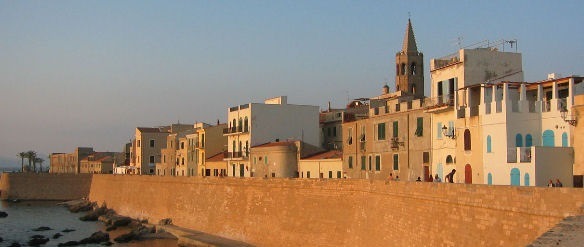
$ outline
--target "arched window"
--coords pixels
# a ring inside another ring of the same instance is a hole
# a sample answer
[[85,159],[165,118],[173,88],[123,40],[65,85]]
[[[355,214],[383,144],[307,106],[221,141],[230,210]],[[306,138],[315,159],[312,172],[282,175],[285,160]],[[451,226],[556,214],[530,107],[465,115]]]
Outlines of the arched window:
[[471,134],[469,129],[466,129],[464,132],[464,150],[466,151],[471,150]]
[[549,147],[553,147],[555,146],[554,139],[554,132],[551,130],[545,130],[542,135],[542,145],[545,146]]
[[489,134],[487,137],[486,145],[487,153],[491,153],[492,151],[491,141],[491,137]]
[[231,128],[232,132],[235,132],[236,126],[236,119],[234,118],[232,122],[232,124]]
[[492,179],[492,174],[490,173],[488,173],[487,181],[488,185],[492,185],[493,183],[492,181],[493,177]]
[[400,75],[400,73],[399,64],[396,64],[396,75]]
[[516,147],[522,147],[523,145],[523,138],[521,134],[516,134]]
[[406,65],[407,64],[403,63],[401,65],[401,75],[405,75],[406,73]]
[[528,173],[525,173],[524,178],[524,186],[530,186],[530,177]]
[[527,147],[529,147],[533,146],[532,142],[533,144],[532,136],[529,134],[528,133],[525,137],[525,146]]
[[415,75],[416,73],[416,63],[414,62],[412,62],[410,66],[410,73],[411,75]]
[[236,152],[236,143],[235,139],[232,143],[232,151],[233,153]]
[[248,124],[249,124],[248,121],[248,117],[246,116],[244,120],[244,132],[248,132],[249,131],[248,128],[249,127]]
[[520,170],[517,168],[513,168],[512,170],[511,168],[510,177],[511,182],[510,184],[515,186],[519,186],[520,184]]
[[239,141],[239,147],[238,152],[241,152],[242,150],[242,143],[243,142]]
[[241,132],[243,128],[243,120],[240,116],[238,123],[238,132]]
[[451,155],[447,155],[446,160],[446,164],[452,164],[453,163],[453,159]]
[[249,141],[246,141],[245,148],[245,152],[247,157],[249,154]]
[[562,147],[568,147],[568,136],[566,132],[563,132],[562,135]]

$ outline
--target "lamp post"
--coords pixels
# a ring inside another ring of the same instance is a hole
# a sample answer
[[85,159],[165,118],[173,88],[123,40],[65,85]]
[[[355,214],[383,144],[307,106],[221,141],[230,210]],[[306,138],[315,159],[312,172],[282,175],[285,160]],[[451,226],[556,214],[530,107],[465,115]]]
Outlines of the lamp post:
[[452,139],[455,139],[456,135],[455,137],[455,131],[453,128],[451,133],[448,132],[449,128],[444,125],[441,129],[443,135]]
[[574,126],[576,125],[577,121],[575,118],[573,119],[572,120],[570,115],[570,119],[567,118],[568,112],[567,108],[563,107],[560,111],[561,118],[566,122],[571,125]]

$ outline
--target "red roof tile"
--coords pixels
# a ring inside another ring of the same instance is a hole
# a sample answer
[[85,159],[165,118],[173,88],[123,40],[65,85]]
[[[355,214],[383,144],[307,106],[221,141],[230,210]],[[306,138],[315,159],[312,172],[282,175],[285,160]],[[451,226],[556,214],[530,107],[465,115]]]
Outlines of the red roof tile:
[[295,141],[284,141],[280,142],[271,142],[258,145],[251,147],[253,148],[268,147],[281,146],[285,146],[294,145]]
[[330,151],[326,151],[322,152],[306,157],[302,158],[305,159],[313,160],[322,159],[342,159],[342,152],[338,150],[332,150]]
[[214,155],[206,159],[206,162],[212,162],[223,161],[224,157],[225,157],[224,152],[220,152],[220,153]]

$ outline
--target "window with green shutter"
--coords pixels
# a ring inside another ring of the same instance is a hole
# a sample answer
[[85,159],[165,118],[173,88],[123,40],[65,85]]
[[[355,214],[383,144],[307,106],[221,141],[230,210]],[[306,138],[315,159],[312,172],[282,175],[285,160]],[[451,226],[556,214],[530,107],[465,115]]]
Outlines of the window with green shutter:
[[398,137],[398,121],[394,121],[393,124],[393,137]]
[[366,170],[366,156],[361,156],[361,170]]
[[380,171],[380,167],[381,163],[380,161],[380,157],[378,154],[375,158],[375,169],[376,171]]
[[436,128],[436,138],[438,139],[442,139],[442,127],[443,127],[441,122],[438,122]]
[[350,156],[348,158],[348,165],[349,169],[353,169],[353,158],[354,157]]
[[417,126],[416,130],[415,135],[419,137],[422,136],[423,136],[423,117],[418,117],[417,120]]
[[385,123],[379,123],[377,126],[377,139],[380,140],[385,140]]
[[393,157],[393,170],[399,170],[399,159],[398,154],[394,154]]

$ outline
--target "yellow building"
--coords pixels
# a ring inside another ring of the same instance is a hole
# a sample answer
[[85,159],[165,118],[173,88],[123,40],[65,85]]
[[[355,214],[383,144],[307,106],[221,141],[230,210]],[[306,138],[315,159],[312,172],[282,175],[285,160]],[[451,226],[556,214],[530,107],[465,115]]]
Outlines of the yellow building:
[[113,173],[113,166],[116,153],[110,152],[94,152],[81,160],[80,165],[80,173],[86,173],[105,174],[109,174]]
[[94,153],[93,148],[89,147],[77,147],[73,153],[53,153],[49,156],[50,160],[50,170],[49,168],[50,173],[72,173],[76,174],[81,173],[81,160],[93,153]]
[[330,150],[311,155],[307,157],[301,158],[298,165],[298,169],[300,178],[348,178],[347,174],[343,172],[343,168],[342,151],[336,150]]

